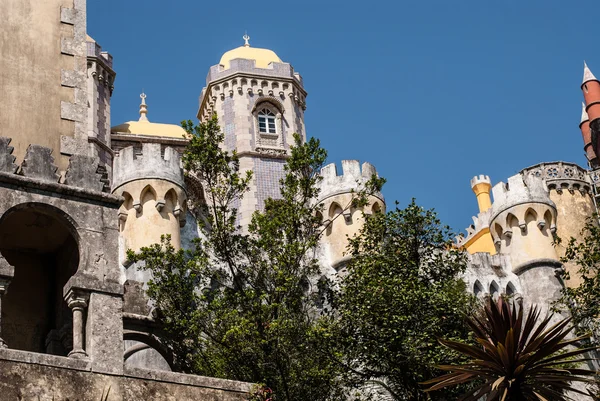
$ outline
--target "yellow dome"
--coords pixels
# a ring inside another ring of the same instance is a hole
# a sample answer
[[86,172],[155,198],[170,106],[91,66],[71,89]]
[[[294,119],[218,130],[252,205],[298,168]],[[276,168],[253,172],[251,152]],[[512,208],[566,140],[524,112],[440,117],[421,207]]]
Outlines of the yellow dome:
[[250,47],[249,45],[244,45],[226,52],[221,58],[219,64],[224,66],[225,69],[229,69],[231,60],[240,58],[245,59],[255,60],[257,68],[267,68],[271,62],[283,62],[274,51],[267,49]]
[[180,126],[172,124],[153,123],[145,121],[130,121],[111,128],[111,132],[138,135],[168,137],[182,139],[187,136],[187,132]]

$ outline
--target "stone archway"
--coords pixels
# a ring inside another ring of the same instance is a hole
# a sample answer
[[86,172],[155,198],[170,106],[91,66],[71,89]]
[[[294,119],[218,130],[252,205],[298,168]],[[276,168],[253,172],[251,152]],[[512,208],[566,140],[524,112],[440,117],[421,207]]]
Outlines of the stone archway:
[[72,314],[63,297],[63,288],[69,279],[77,271],[80,260],[77,231],[67,215],[61,210],[45,204],[30,203],[16,206],[8,210],[0,219],[0,253],[14,269],[14,276],[10,281],[7,293],[2,297],[1,324],[2,337],[9,348],[21,350],[66,356],[72,348]]

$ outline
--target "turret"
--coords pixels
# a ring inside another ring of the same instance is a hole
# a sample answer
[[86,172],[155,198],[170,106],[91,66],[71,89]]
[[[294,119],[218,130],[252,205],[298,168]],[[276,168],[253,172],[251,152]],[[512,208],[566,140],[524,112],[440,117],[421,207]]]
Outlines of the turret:
[[456,238],[458,247],[465,249],[471,254],[482,252],[491,254],[495,254],[496,250],[490,234],[489,225],[492,204],[490,195],[490,191],[492,187],[490,177],[485,175],[480,175],[471,178],[471,188],[475,194],[479,208],[479,212],[477,216],[473,216],[473,224],[467,228],[467,236],[461,235]]
[[476,196],[480,212],[484,212],[492,206],[490,194],[490,191],[492,187],[490,177],[483,175],[472,177],[471,182],[471,187]]
[[[590,131],[589,138],[589,142],[585,133],[582,132],[584,136],[584,144],[588,158],[592,163],[590,156],[596,156],[592,165],[592,167],[597,167],[598,142],[593,140],[600,131],[600,82],[594,75],[585,62],[584,64],[584,72],[583,81],[581,86],[585,100],[586,108],[585,110],[588,118]],[[591,152],[587,149],[591,142]],[[582,123],[585,123],[584,117],[582,117]]]
[[159,143],[143,143],[141,153],[137,153],[133,146],[122,149],[114,160],[114,176],[113,193],[124,197],[125,201],[119,210],[120,228],[126,249],[138,250],[144,246],[160,243],[161,235],[170,233],[173,246],[178,249],[181,243],[180,228],[185,223],[186,213],[186,197],[183,174],[179,153],[171,147],[165,147],[163,152]]
[[490,224],[492,236],[499,252],[510,254],[514,271],[518,270],[532,260],[543,259],[558,260],[553,245],[553,234],[556,229],[556,206],[550,199],[542,180],[533,176],[524,177],[519,174],[509,178],[507,184],[501,182],[493,187],[494,203],[492,209]]
[[343,268],[348,260],[346,253],[348,242],[348,238],[353,236],[360,231],[364,223],[364,215],[368,216],[374,213],[385,211],[385,202],[381,193],[372,194],[369,198],[369,204],[363,208],[348,207],[351,203],[354,196],[353,192],[361,189],[377,172],[374,166],[367,162],[360,165],[358,160],[342,160],[342,175],[337,175],[337,166],[333,163],[326,166],[321,170],[322,179],[320,186],[319,203],[323,204],[323,224],[326,228],[322,241],[326,259],[329,261],[329,265],[338,271]]
[[598,166],[598,161],[593,144],[592,143],[592,138],[590,126],[589,117],[586,111],[585,103],[582,103],[582,111],[581,120],[579,126],[584,144],[584,149],[587,159],[592,166]]
[[499,253],[508,254],[512,270],[519,278],[524,301],[528,304],[538,304],[545,312],[550,304],[560,296],[563,285],[559,275],[563,268],[560,262],[554,245],[557,211],[554,203],[549,196],[542,178],[532,174],[518,174],[509,178],[506,184],[502,182],[493,187],[494,203],[491,210],[490,230]]

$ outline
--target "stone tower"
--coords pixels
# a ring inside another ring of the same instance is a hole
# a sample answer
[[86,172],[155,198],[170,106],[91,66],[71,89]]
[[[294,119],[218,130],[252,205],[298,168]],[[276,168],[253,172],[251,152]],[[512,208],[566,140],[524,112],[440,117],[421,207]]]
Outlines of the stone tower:
[[582,121],[580,125],[582,132],[584,143],[584,149],[589,162],[592,168],[599,167],[598,154],[599,150],[600,116],[600,83],[588,67],[584,62],[584,73],[581,88],[583,92],[585,103],[585,112],[582,116]]
[[336,165],[332,163],[324,167],[321,171],[322,180],[320,184],[319,203],[323,204],[323,219],[326,229],[322,239],[322,247],[324,267],[332,268],[337,272],[344,268],[349,258],[346,254],[348,242],[348,238],[358,233],[364,224],[364,217],[376,213],[385,211],[385,202],[381,193],[377,193],[369,197],[369,205],[363,208],[350,207],[356,189],[364,188],[364,184],[370,180],[372,176],[377,174],[375,167],[367,162],[360,165],[358,160],[342,160],[342,174],[338,176]]
[[239,222],[244,228],[250,222],[253,212],[263,207],[265,199],[279,197],[279,181],[284,175],[283,167],[289,152],[289,147],[294,143],[293,134],[297,133],[305,140],[304,115],[306,94],[301,77],[289,63],[283,62],[272,50],[250,47],[249,37],[245,35],[245,44],[224,54],[218,64],[211,67],[206,80],[206,86],[201,93],[199,110],[197,116],[202,123],[216,113],[225,136],[225,149],[238,151],[242,171],[252,170],[254,175],[249,192],[245,194],[239,205]]
[[0,128],[5,134],[10,133],[15,157],[19,163],[23,160],[28,146],[32,143],[52,149],[59,174],[63,175],[67,168],[69,156],[73,154],[100,157],[103,169],[110,165],[110,152],[107,129],[109,125],[97,120],[88,120],[88,114],[99,116],[105,120],[109,119],[108,108],[115,74],[112,68],[112,58],[86,35],[86,2],[82,0],[69,1],[61,0],[8,0],[0,3],[0,14],[4,17],[0,31],[5,39],[0,44],[0,80],[3,84],[0,99]]

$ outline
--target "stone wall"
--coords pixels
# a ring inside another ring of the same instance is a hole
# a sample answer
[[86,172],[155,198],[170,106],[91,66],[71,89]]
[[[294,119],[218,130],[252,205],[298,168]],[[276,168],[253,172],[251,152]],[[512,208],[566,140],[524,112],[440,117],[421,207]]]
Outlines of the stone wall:
[[0,387],[3,400],[68,401],[98,401],[105,395],[107,401],[137,401],[141,400],[164,401],[196,401],[207,400],[232,401],[245,400],[250,389],[247,383],[196,376],[131,368],[126,368],[122,375],[113,375],[94,372],[90,363],[66,358],[10,350],[0,349]]
[[0,135],[12,135],[16,158],[21,161],[30,142],[54,149],[59,172],[66,170],[68,158],[60,155],[59,151],[66,155],[87,153],[87,125],[86,116],[87,92],[86,87],[85,0],[7,0],[0,2],[0,15],[4,16],[0,29],[0,37],[4,38],[0,43],[0,85],[2,92],[0,99]]

